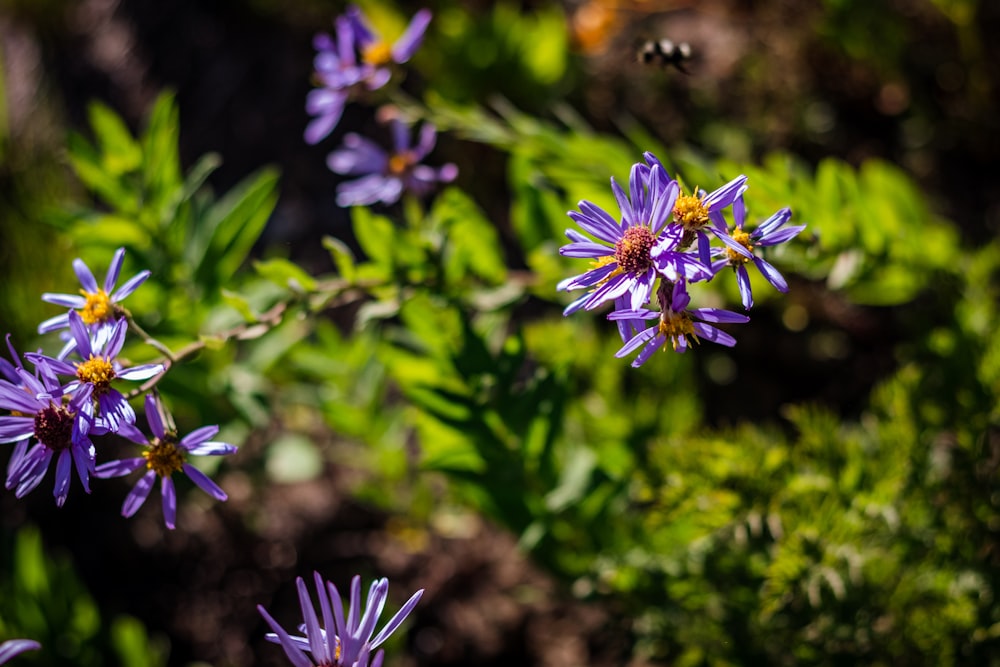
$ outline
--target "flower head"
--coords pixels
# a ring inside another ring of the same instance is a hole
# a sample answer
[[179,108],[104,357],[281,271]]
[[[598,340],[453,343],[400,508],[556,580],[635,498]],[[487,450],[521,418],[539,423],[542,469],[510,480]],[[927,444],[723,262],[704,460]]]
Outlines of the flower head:
[[209,440],[218,433],[218,426],[205,426],[179,439],[175,431],[165,428],[158,400],[151,394],[147,394],[145,401],[145,412],[149,426],[154,436],[150,442],[135,426],[123,425],[120,434],[147,448],[140,457],[119,460],[105,463],[97,467],[94,474],[101,479],[126,475],[143,466],[147,467],[147,472],[140,478],[123,503],[122,516],[131,517],[142,506],[149,494],[157,476],[160,480],[163,514],[166,526],[170,529],[175,529],[176,507],[176,494],[171,475],[176,472],[183,472],[201,489],[219,501],[225,501],[228,495],[200,470],[187,462],[188,455],[209,456],[229,455],[237,451],[235,445]]
[[[139,381],[147,379],[163,371],[163,364],[148,364],[122,368],[117,358],[124,344],[127,326],[126,319],[117,320],[107,337],[92,336],[77,311],[69,311],[69,322],[76,349],[82,359],[77,363],[35,354],[26,355],[37,364],[44,365],[57,374],[72,375],[78,378],[66,385],[66,391],[72,393],[80,386],[88,386],[97,404],[99,417],[111,432],[118,432],[123,423],[131,424],[135,422],[135,413],[124,396],[118,390],[111,386],[111,382],[116,379]],[[93,406],[89,410],[93,414]]]
[[745,309],[751,309],[753,302],[750,281],[746,265],[752,262],[764,277],[779,291],[783,293],[788,291],[787,283],[779,271],[756,253],[756,248],[776,245],[792,239],[804,229],[806,225],[785,226],[791,217],[791,210],[787,207],[778,211],[751,232],[744,231],[745,209],[741,198],[733,204],[735,227],[728,235],[718,235],[726,244],[727,248],[717,249],[715,253],[719,258],[713,264],[713,272],[717,273],[727,266],[732,267],[735,271],[742,302]]
[[[381,666],[384,652],[379,650],[372,654],[402,623],[416,605],[423,593],[422,589],[413,594],[410,598],[378,633],[372,636],[386,601],[389,581],[384,577],[371,583],[365,604],[361,605],[361,581],[359,575],[352,578],[349,604],[346,615],[339,592],[332,582],[324,582],[320,574],[315,572],[314,577],[323,625],[321,627],[311,598],[303,579],[299,577],[296,582],[304,622],[300,627],[306,637],[291,637],[260,604],[257,609],[275,633],[265,636],[268,640],[281,645],[286,655],[295,667],[356,667]],[[306,656],[304,651],[311,653],[312,659]]]
[[316,36],[314,43],[317,53],[314,60],[314,74],[318,85],[306,97],[306,110],[313,118],[307,126],[304,136],[306,143],[316,144],[330,134],[336,126],[353,91],[361,84],[373,91],[383,86],[391,79],[390,63],[401,64],[409,60],[420,44],[431,18],[431,12],[425,9],[417,12],[406,31],[394,45],[390,45],[378,38],[368,25],[360,9],[352,4],[345,14],[334,19],[336,38],[324,33]]
[[37,641],[25,639],[11,639],[0,644],[0,665],[7,663],[12,658],[26,651],[33,650],[40,650],[41,644]]
[[433,125],[426,123],[421,127],[417,144],[411,147],[409,129],[403,122],[394,119],[391,123],[394,149],[390,154],[373,142],[353,132],[345,136],[343,147],[330,153],[327,162],[330,169],[336,173],[360,178],[342,183],[337,188],[337,203],[341,206],[370,205],[379,202],[390,204],[397,201],[405,190],[420,195],[428,193],[437,182],[451,182],[457,175],[457,167],[449,163],[437,169],[420,163],[430,153],[436,143],[436,131]]
[[672,284],[668,283],[662,284],[657,294],[661,311],[638,309],[616,311],[607,316],[613,320],[657,320],[656,324],[635,335],[616,354],[616,358],[622,358],[642,348],[631,366],[638,367],[645,363],[653,353],[669,341],[673,350],[680,353],[685,352],[692,341],[704,339],[730,347],[737,343],[732,336],[711,325],[715,323],[744,323],[750,320],[747,316],[720,309],[706,308],[688,310],[690,299],[683,280]]
[[[15,370],[21,381],[17,384],[0,379],[0,408],[10,410],[13,414],[0,417],[0,443],[17,442],[14,455],[9,463],[5,485],[7,489],[15,489],[16,497],[21,498],[39,485],[54,457],[57,461],[54,494],[58,506],[62,507],[68,495],[72,467],[76,468],[77,474],[86,492],[90,493],[89,478],[94,466],[94,448],[88,436],[93,420],[82,407],[90,402],[91,388],[80,388],[72,397],[65,386],[61,386],[53,373],[43,366],[37,366],[37,375],[29,373],[21,366]],[[33,438],[36,444],[28,450],[28,441]]]
[[[76,310],[78,315],[87,327],[94,330],[113,326],[122,316],[122,309],[118,304],[132,293],[150,277],[150,270],[141,271],[116,289],[125,252],[125,248],[119,248],[115,253],[105,278],[103,285],[99,285],[89,267],[79,258],[73,260],[73,267],[82,287],[79,295],[55,293],[45,293],[41,296],[44,301]],[[38,333],[46,333],[70,327],[69,313],[64,313],[39,324]],[[72,350],[72,344],[58,356],[63,356]]]
[[678,191],[677,183],[665,177],[659,165],[644,171],[640,165],[634,165],[630,174],[628,195],[612,177],[611,186],[621,212],[621,223],[598,206],[586,200],[579,202],[579,211],[571,211],[567,214],[586,232],[597,238],[599,243],[574,230],[566,230],[566,236],[572,241],[558,251],[565,256],[593,259],[591,270],[561,282],[557,289],[564,290],[595,288],[580,305],[589,310],[609,301],[628,295],[632,309],[640,308],[649,301],[658,275],[651,252],[663,238]]

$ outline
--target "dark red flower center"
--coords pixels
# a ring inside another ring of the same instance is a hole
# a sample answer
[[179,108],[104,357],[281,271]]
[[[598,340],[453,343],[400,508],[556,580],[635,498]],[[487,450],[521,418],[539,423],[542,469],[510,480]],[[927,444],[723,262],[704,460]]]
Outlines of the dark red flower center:
[[72,437],[74,417],[65,407],[60,407],[50,404],[50,406],[42,409],[37,412],[34,419],[34,434],[39,441],[54,451],[61,451],[70,447],[72,443]]
[[625,230],[622,237],[615,245],[615,257],[620,269],[624,272],[636,274],[646,272],[652,265],[650,254],[651,250],[655,244],[656,240],[652,232],[648,227],[641,225],[636,225]]

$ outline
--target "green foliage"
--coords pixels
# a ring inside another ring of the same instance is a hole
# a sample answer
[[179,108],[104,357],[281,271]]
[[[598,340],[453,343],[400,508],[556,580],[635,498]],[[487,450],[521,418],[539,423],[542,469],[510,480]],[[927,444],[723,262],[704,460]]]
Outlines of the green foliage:
[[0,579],[0,638],[22,637],[34,639],[43,645],[40,651],[27,653],[17,659],[25,665],[38,664],[81,667],[115,665],[134,667],[161,667],[167,664],[169,646],[163,638],[150,638],[141,622],[130,616],[117,616],[110,625],[104,625],[100,611],[89,593],[78,579],[68,558],[45,549],[39,532],[32,526],[21,526],[12,545],[4,545],[3,561],[10,563]]

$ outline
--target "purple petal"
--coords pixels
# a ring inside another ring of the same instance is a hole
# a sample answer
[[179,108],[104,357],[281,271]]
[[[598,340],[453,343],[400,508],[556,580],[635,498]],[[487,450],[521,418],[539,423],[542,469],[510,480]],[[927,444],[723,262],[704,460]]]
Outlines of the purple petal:
[[170,476],[163,476],[161,479],[161,494],[163,518],[168,529],[175,530],[176,516],[176,494],[174,485]]
[[614,299],[624,294],[630,287],[631,281],[629,276],[621,274],[612,277],[602,285],[593,293],[584,308],[591,311],[606,301]]
[[423,39],[427,27],[433,15],[429,9],[422,9],[415,14],[406,30],[393,46],[391,54],[393,61],[400,64],[408,61],[419,47]]
[[693,328],[696,334],[699,338],[725,346],[732,347],[736,344],[736,339],[729,334],[707,324],[694,323]]
[[318,143],[328,136],[333,130],[339,121],[341,117],[343,109],[343,104],[340,108],[321,115],[309,122],[304,132],[304,140],[307,144],[314,145]]
[[230,455],[237,452],[238,448],[232,444],[221,442],[206,442],[187,450],[190,454],[198,456],[213,456]]
[[0,443],[18,442],[30,438],[34,432],[34,421],[33,417],[25,417],[3,416],[0,419]]
[[305,654],[302,650],[298,648],[286,631],[275,621],[261,605],[257,605],[257,609],[267,623],[276,634],[280,643],[287,657],[292,663],[294,667],[313,667],[313,662]]
[[744,265],[738,265],[736,269],[737,284],[741,295],[741,300],[745,309],[749,310],[753,305],[753,300],[750,281],[748,273]]
[[388,154],[376,144],[355,134],[349,134],[344,140],[345,147],[331,152],[327,158],[327,165],[330,170],[341,175],[381,174],[387,170],[388,164]]
[[78,295],[55,293],[43,293],[42,300],[48,303],[74,309],[78,309],[83,308],[86,304],[86,298],[82,296]]
[[693,309],[690,311],[693,317],[702,321],[716,323],[747,323],[750,319],[748,316],[730,311],[719,309],[707,308],[701,309]]
[[622,214],[622,222],[621,227],[624,229],[633,226],[637,222],[632,205],[623,189],[618,184],[612,176],[611,181],[612,190]]
[[6,663],[12,658],[26,651],[33,650],[39,650],[41,646],[40,642],[26,639],[13,639],[0,644],[0,664]]
[[154,394],[147,394],[144,400],[145,414],[150,428],[155,438],[162,440],[166,433],[160,413],[159,405],[159,401]]
[[637,334],[615,353],[615,358],[621,358],[627,356],[649,341],[658,334],[658,327],[654,326],[646,329]]
[[788,287],[787,283],[780,272],[770,264],[761,258],[755,258],[754,262],[761,273],[777,290],[783,293],[788,292]]
[[179,447],[184,450],[187,451],[205,442],[218,433],[219,429],[218,425],[210,425],[199,428],[193,431],[180,440]]
[[666,335],[659,334],[658,329],[654,327],[651,331],[657,332],[657,334],[640,352],[631,365],[636,368],[641,366],[657,351],[663,346],[667,339]]
[[[559,254],[569,257],[586,258],[594,258],[610,256],[614,254],[614,249],[591,241],[573,243],[562,246],[559,250]],[[616,267],[618,263],[613,263]]]
[[56,465],[55,481],[53,494],[56,500],[57,506],[62,507],[68,495],[70,483],[70,475],[72,467],[72,456],[70,450],[64,449],[59,454]]
[[[48,319],[44,321],[39,325],[37,330],[39,334],[43,334],[67,328],[68,326],[68,313],[64,313]],[[81,308],[85,305],[85,301],[78,306],[72,306],[75,308]],[[82,296],[80,301],[83,301]]]
[[386,640],[399,626],[412,611],[420,599],[424,591],[421,589],[414,593],[411,597],[370,642],[371,648],[376,648]]
[[746,175],[741,175],[719,188],[707,196],[704,201],[704,204],[709,210],[714,211],[724,208],[729,205],[740,195],[746,190],[745,183],[747,179]]
[[773,246],[787,241],[796,236],[806,228],[806,225],[796,225],[776,230],[770,233],[766,237],[762,237],[756,242],[762,246]]
[[151,271],[144,270],[134,276],[125,283],[111,295],[111,301],[116,304],[129,296],[151,276]]
[[432,123],[426,122],[421,126],[417,144],[413,149],[418,157],[418,161],[421,160],[432,151],[436,143],[436,137],[437,135],[435,126]]
[[[588,211],[582,213],[571,210],[568,214],[583,230],[595,237],[613,245],[622,238],[622,229],[609,215],[591,216]],[[584,201],[579,204],[583,208]]]
[[125,253],[125,248],[121,247],[116,251],[108,270],[105,280],[103,288],[106,294],[111,294],[119,277]]
[[165,367],[161,364],[145,364],[132,367],[116,372],[116,377],[127,380],[136,381],[146,380],[162,372]]
[[337,202],[339,206],[346,207],[359,205],[366,206],[380,201],[389,204],[393,203],[398,200],[403,188],[400,179],[393,177],[386,177],[380,174],[371,174],[356,180],[340,184],[337,189]]
[[82,359],[86,360],[94,355],[89,332],[82,320],[81,316],[75,311],[70,311],[69,316],[70,331],[77,345],[77,349]]
[[223,502],[227,500],[228,496],[218,485],[197,468],[189,464],[185,463],[183,466],[183,470],[192,481],[200,488],[218,501]]
[[84,290],[89,293],[97,293],[99,289],[97,282],[93,274],[85,263],[78,258],[73,260],[72,266]]
[[143,504],[148,496],[155,482],[156,474],[153,470],[148,470],[137,482],[124,501],[122,508],[122,516],[127,518],[133,516]]
[[328,655],[327,645],[323,638],[313,604],[305,583],[302,577],[296,577],[296,583],[301,611],[306,629],[305,634],[309,641],[310,651],[315,661],[321,664],[332,664],[332,656]]
[[[96,467],[93,475],[99,478],[110,478],[123,476],[127,475],[141,467],[146,463],[146,458],[138,457],[107,462]],[[125,515],[130,516],[131,514]]]

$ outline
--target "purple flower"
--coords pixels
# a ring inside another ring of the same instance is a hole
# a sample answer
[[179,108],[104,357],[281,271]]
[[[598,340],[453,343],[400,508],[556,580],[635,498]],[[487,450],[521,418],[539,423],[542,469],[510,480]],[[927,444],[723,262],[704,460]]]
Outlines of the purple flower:
[[[115,253],[105,278],[103,286],[99,286],[92,272],[84,262],[78,258],[73,261],[73,267],[82,287],[80,295],[53,293],[45,293],[41,296],[43,301],[79,311],[79,316],[87,327],[95,328],[112,326],[123,314],[118,304],[136,290],[151,275],[148,270],[138,273],[116,290],[115,288],[120,272],[125,252],[125,248],[119,248]],[[38,328],[39,334],[69,328],[69,314],[65,313],[42,322]],[[59,356],[65,356],[71,348]]]
[[381,86],[388,81],[390,74],[385,67],[391,62],[398,64],[406,63],[419,47],[432,17],[431,11],[427,9],[420,10],[414,15],[405,31],[395,43],[390,45],[374,33],[368,26],[361,9],[352,4],[347,10],[346,15],[350,21],[364,62],[385,73],[375,75]]
[[411,147],[408,127],[397,119],[391,122],[394,148],[390,155],[375,143],[352,132],[345,136],[343,147],[330,153],[327,162],[330,169],[338,174],[362,177],[340,184],[337,189],[337,203],[341,206],[369,205],[379,202],[390,204],[397,201],[405,190],[420,195],[428,193],[437,182],[451,182],[457,175],[457,167],[450,163],[436,169],[420,163],[433,148],[436,140],[436,131],[433,125],[425,123],[421,128],[417,145]]
[[717,273],[727,266],[731,266],[735,271],[743,305],[747,310],[753,306],[753,300],[749,276],[745,265],[752,261],[764,277],[779,291],[783,293],[788,291],[787,283],[781,274],[769,263],[756,255],[755,248],[777,245],[797,236],[806,226],[800,225],[784,227],[791,217],[791,210],[786,207],[778,211],[751,232],[744,231],[745,207],[741,198],[733,203],[735,228],[729,235],[717,235],[726,242],[727,247],[714,251],[720,257],[713,265],[713,272]]
[[[361,581],[359,576],[353,577],[346,619],[341,598],[335,585],[329,581],[325,583],[318,572],[314,572],[314,581],[318,596],[323,626],[321,627],[310,595],[303,579],[299,576],[296,581],[304,623],[299,627],[306,637],[291,637],[268,613],[263,606],[258,605],[257,609],[274,632],[265,636],[268,640],[281,645],[294,667],[310,667],[317,665],[334,667],[381,667],[384,652],[380,649],[371,655],[402,623],[416,605],[423,593],[422,589],[417,591],[376,635],[371,637],[387,599],[388,580],[384,578],[374,581],[370,586],[365,605],[361,606]],[[312,659],[305,655],[304,650],[312,654]]]
[[40,650],[41,644],[36,641],[25,639],[11,639],[0,644],[0,665],[7,663],[12,658],[26,651],[33,650]]
[[374,72],[373,66],[358,63],[356,55],[355,31],[350,20],[345,16],[340,16],[335,20],[336,40],[325,34],[317,35],[313,42],[317,52],[314,60],[315,76],[320,86],[308,93],[306,100],[306,112],[315,117],[307,126],[304,137],[307,144],[316,144],[331,133],[340,119],[353,87],[364,81],[371,82]]
[[[121,393],[110,385],[114,379],[139,381],[148,379],[163,371],[163,364],[146,364],[123,369],[117,358],[124,344],[127,326],[126,319],[117,320],[107,337],[92,337],[79,314],[71,310],[68,316],[71,332],[82,361],[73,363],[36,354],[25,355],[34,362],[49,368],[55,373],[76,376],[76,380],[66,385],[65,391],[72,394],[81,386],[89,386],[98,405],[98,414],[103,424],[112,432],[118,432],[123,423],[135,423],[135,412]],[[92,403],[87,410],[93,411]]]
[[642,331],[629,340],[616,354],[616,358],[622,358],[642,348],[638,356],[632,363],[632,367],[639,367],[669,340],[674,351],[681,353],[686,351],[692,337],[696,343],[701,338],[730,347],[737,343],[733,337],[708,323],[744,323],[750,320],[747,316],[724,310],[709,308],[686,310],[691,300],[682,280],[669,286],[662,283],[657,295],[661,308],[660,312],[643,309],[616,311],[607,316],[613,320],[658,320],[657,324]]
[[163,514],[166,526],[170,529],[175,529],[176,505],[176,495],[172,477],[173,473],[182,471],[201,489],[219,501],[227,501],[227,494],[201,471],[187,462],[188,455],[201,456],[205,455],[214,456],[234,454],[237,450],[235,445],[209,440],[218,433],[218,426],[205,426],[194,431],[183,438],[178,439],[176,432],[165,428],[157,399],[148,393],[145,399],[145,415],[154,437],[151,442],[134,426],[126,423],[118,433],[147,448],[140,457],[119,460],[105,463],[97,467],[94,474],[100,478],[124,476],[145,465],[147,471],[138,481],[123,503],[122,512],[123,517],[131,517],[142,506],[149,494],[157,476],[160,477]]
[[621,212],[621,223],[595,204],[585,200],[579,203],[579,210],[567,213],[584,231],[601,241],[597,242],[570,228],[565,234],[572,242],[560,248],[560,254],[571,257],[589,258],[593,260],[593,269],[563,281],[557,286],[561,291],[596,287],[580,305],[587,310],[593,309],[605,302],[628,295],[632,309],[637,309],[649,302],[658,275],[651,252],[663,236],[678,193],[677,183],[666,178],[658,165],[650,172],[635,164],[629,176],[630,198],[612,177],[611,186]]
[[[0,443],[18,442],[8,468],[5,486],[8,490],[14,488],[16,497],[21,498],[39,485],[44,476],[53,457],[57,458],[54,491],[57,505],[61,507],[68,496],[71,469],[74,465],[85,492],[90,493],[89,478],[94,466],[94,448],[88,436],[93,421],[82,406],[90,403],[90,387],[82,388],[70,399],[67,391],[45,366],[37,366],[38,376],[30,374],[21,366],[16,371],[21,383],[0,380],[0,408],[12,411],[12,415],[0,417]],[[33,437],[37,442],[31,449],[27,449],[27,441]]]
[[345,14],[335,20],[336,40],[327,34],[320,34],[313,40],[317,53],[314,60],[315,76],[319,85],[307,95],[306,110],[314,118],[307,126],[304,136],[306,143],[316,144],[331,133],[341,118],[345,106],[355,88],[362,84],[372,91],[385,85],[391,79],[390,63],[401,64],[409,60],[420,44],[431,18],[431,12],[425,9],[417,12],[407,29],[397,42],[391,46],[377,37],[368,26],[360,9],[352,4]]

